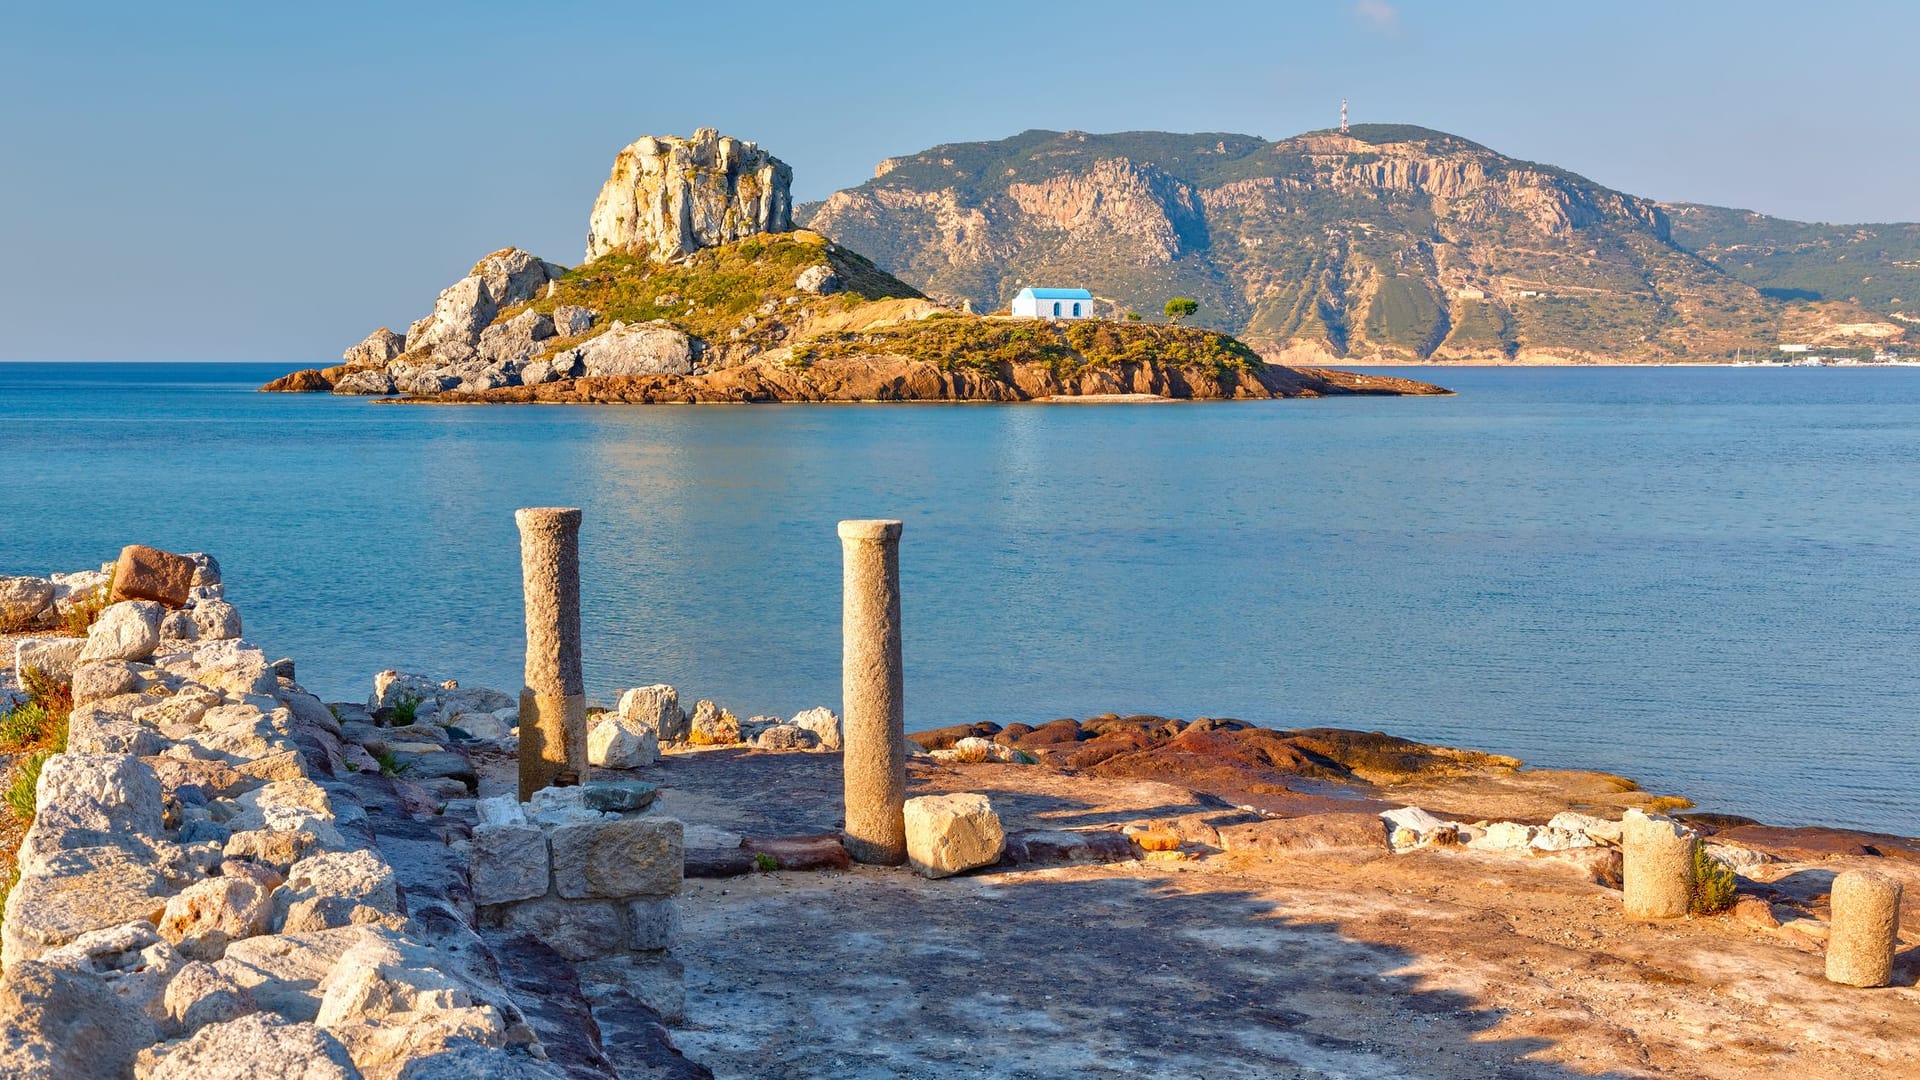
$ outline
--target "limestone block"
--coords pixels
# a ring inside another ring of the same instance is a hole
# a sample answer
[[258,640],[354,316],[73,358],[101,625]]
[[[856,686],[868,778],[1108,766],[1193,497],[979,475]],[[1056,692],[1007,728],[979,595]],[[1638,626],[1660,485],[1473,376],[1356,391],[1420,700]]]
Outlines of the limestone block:
[[658,796],[658,785],[636,780],[620,781],[598,781],[580,786],[581,803],[585,808],[605,813],[637,813],[645,810],[654,803]]
[[603,715],[590,729],[588,735],[588,753],[590,765],[613,769],[635,769],[653,765],[659,756],[658,737],[652,728],[625,720],[617,715]]
[[680,891],[683,869],[683,826],[679,820],[661,817],[634,817],[568,824],[554,828],[550,835],[556,891],[560,897],[618,899],[672,896]]
[[475,800],[475,808],[478,822],[482,824],[505,825],[525,825],[528,820],[520,802],[512,796],[497,796]]
[[810,749],[817,745],[819,738],[811,731],[788,723],[776,723],[762,730],[753,740],[753,745],[759,749],[773,751],[789,751]]
[[159,604],[142,600],[129,600],[107,606],[89,630],[87,641],[78,658],[77,663],[108,660],[119,661],[146,661],[152,656],[160,638],[160,624],[166,610]]
[[105,601],[107,588],[110,583],[110,573],[108,569],[102,569],[63,574],[51,574],[49,580],[54,584],[53,613],[63,619],[77,603]]
[[228,973],[207,962],[195,961],[186,964],[165,984],[162,1000],[162,1024],[165,1029],[181,1034],[189,1034],[209,1024],[227,1022],[260,1010],[250,992]]
[[244,859],[254,861],[285,874],[297,863],[318,850],[322,837],[307,829],[283,830],[255,829],[235,831],[226,841],[223,847],[224,856],[229,859]]
[[119,661],[77,662],[72,678],[72,692],[75,705],[82,705],[121,695],[132,691],[139,686],[141,679],[133,664]]
[[39,962],[93,975],[114,994],[154,1020],[161,1020],[165,1014],[161,997],[168,982],[187,961],[144,920],[84,933],[68,944],[42,953]]
[[509,931],[528,934],[542,941],[568,960],[581,961],[624,951],[628,946],[630,935],[625,916],[625,905],[618,901],[565,899],[549,896],[508,905],[495,910],[500,925]]
[[36,823],[46,828],[75,828],[158,836],[162,830],[161,789],[153,769],[130,755],[62,753],[46,759],[36,786],[37,807]]
[[279,882],[279,875],[263,867],[260,874],[241,872],[192,884],[168,901],[159,924],[159,933],[178,947],[182,953],[196,960],[212,961],[221,958],[230,942],[268,932],[272,914],[271,891]]
[[638,951],[656,951],[670,949],[679,931],[680,919],[678,901],[672,898],[633,900],[627,904],[628,919],[632,932],[630,947]]
[[261,1080],[280,1077],[296,1077],[300,1080],[360,1080],[361,1074],[340,1041],[313,1024],[292,1022],[261,1012],[230,1021],[210,1024],[179,1044],[164,1044],[143,1055],[134,1073],[136,1080]]
[[117,995],[99,979],[74,970],[30,961],[8,950],[5,978],[0,980],[0,1076],[55,1080],[118,1080],[134,1072],[136,1055],[156,1037],[153,1023],[137,1007]]
[[68,849],[30,857],[23,846],[20,878],[9,896],[0,941],[9,970],[16,961],[34,959],[49,949],[68,944],[87,932],[137,921],[155,922],[163,912],[168,895],[182,884],[177,870],[163,863],[155,854],[128,843]]
[[1475,850],[1514,852],[1524,852],[1529,850],[1540,829],[1536,826],[1503,821],[1491,823],[1481,834],[1470,838],[1466,846]]
[[262,935],[231,943],[224,958],[213,965],[217,972],[245,990],[262,1011],[277,1014],[291,1020],[312,1021],[317,1017],[323,994],[319,986],[349,948],[366,938],[369,928],[355,926],[314,932]]
[[1826,976],[1831,982],[1858,987],[1880,987],[1888,985],[1892,978],[1894,955],[1897,950],[1902,886],[1897,879],[1869,870],[1848,870],[1836,876],[1831,889],[1831,914],[1825,966]]
[[1005,832],[987,797],[977,794],[959,793],[946,795],[918,797],[905,801],[905,816],[908,860],[915,870],[929,878],[939,878],[998,862],[1004,850]]
[[814,733],[820,748],[829,751],[841,750],[841,729],[839,717],[828,708],[816,707],[796,714],[788,723]]
[[1592,815],[1569,811],[1556,814],[1548,823],[1548,828],[1583,834],[1596,843],[1618,847],[1623,841],[1623,823]]
[[392,868],[375,853],[363,849],[349,852],[323,852],[300,860],[289,869],[285,886],[274,894],[276,932],[292,933],[379,922],[398,911],[397,886]]
[[585,786],[543,788],[533,793],[532,798],[522,806],[526,818],[533,823],[549,827],[577,822],[605,820],[607,816],[603,811],[585,805]]
[[86,645],[86,639],[69,637],[25,638],[15,643],[15,672],[37,669],[61,681],[71,681],[80,654]]
[[660,1014],[661,1019],[671,1024],[685,1023],[686,1017],[684,963],[670,955],[658,953],[622,955],[581,963],[576,966],[583,994],[591,1001],[602,1001],[612,992],[623,991]]
[[474,1004],[470,992],[457,980],[425,965],[420,949],[403,950],[398,943],[369,934],[348,948],[320,984],[323,997],[314,1023],[323,1028],[335,1028],[352,1023],[384,1020],[404,1013],[465,1008]]
[[201,642],[191,649],[155,658],[156,666],[192,682],[239,697],[251,694],[272,696],[278,688],[278,679],[261,650],[236,639]]
[[727,745],[740,742],[740,726],[736,716],[709,700],[702,700],[697,702],[689,723],[688,741],[695,745]]
[[444,688],[444,681],[433,679],[427,676],[388,669],[377,673],[374,678],[374,691],[368,702],[368,708],[375,711],[396,706],[409,699],[417,703],[437,701],[438,696]]
[[471,879],[474,903],[484,905],[505,903],[544,895],[548,890],[550,868],[547,841],[541,828],[525,824],[483,824],[475,827],[470,845]]
[[197,630],[197,638],[204,640],[238,639],[242,634],[242,620],[237,607],[220,600],[206,600],[195,603],[190,613],[191,620]]
[[183,609],[169,612],[162,618],[160,625],[160,634],[164,644],[160,648],[167,651],[178,651],[168,647],[176,643],[190,643],[198,641],[200,637],[199,628],[190,611]]
[[1666,818],[1651,817],[1630,808],[1623,819],[1623,884],[1626,914],[1632,918],[1658,919],[1684,917],[1689,909],[1694,878],[1694,848],[1697,841],[1694,834],[1678,823]]
[[184,692],[132,709],[132,717],[135,721],[161,728],[183,725],[198,725],[211,705],[219,702],[218,696],[205,691],[193,692]]
[[142,545],[130,545],[122,549],[113,577],[109,599],[116,602],[130,600],[153,601],[171,608],[180,608],[186,604],[198,567],[192,559]]
[[194,562],[195,568],[190,584],[196,588],[221,586],[224,580],[218,560],[212,555],[202,552],[188,552],[183,556]]
[[19,576],[0,576],[0,633],[34,625],[54,602],[56,592],[54,583],[47,579]]
[[[96,707],[101,703],[92,702],[76,708],[69,718],[68,752],[84,755],[128,755],[143,757],[154,755],[166,748],[165,739],[150,726],[127,717],[118,710]],[[108,665],[87,665],[92,668]]]
[[627,690],[619,699],[618,714],[622,719],[651,728],[661,743],[684,742],[689,736],[689,723],[687,715],[681,708],[676,689],[663,683],[650,686]]

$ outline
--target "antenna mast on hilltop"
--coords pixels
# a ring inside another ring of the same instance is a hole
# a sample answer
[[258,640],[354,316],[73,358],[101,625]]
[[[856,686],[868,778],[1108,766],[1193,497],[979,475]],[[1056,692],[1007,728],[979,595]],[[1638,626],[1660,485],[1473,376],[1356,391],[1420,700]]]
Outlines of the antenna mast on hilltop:
[[1340,124],[1339,129],[1341,134],[1345,135],[1349,132],[1348,117],[1348,104],[1347,99],[1343,97],[1340,110]]

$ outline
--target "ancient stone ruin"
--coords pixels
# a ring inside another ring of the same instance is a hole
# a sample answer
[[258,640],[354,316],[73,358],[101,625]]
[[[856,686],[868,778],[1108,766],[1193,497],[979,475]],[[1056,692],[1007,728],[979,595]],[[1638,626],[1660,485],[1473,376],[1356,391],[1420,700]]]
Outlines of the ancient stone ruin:
[[[905,736],[898,520],[842,521],[845,725],[827,708],[743,720],[708,699],[685,711],[671,685],[627,689],[614,709],[589,709],[581,683],[579,509],[520,510],[527,660],[521,696],[387,670],[365,703],[323,703],[296,682],[295,666],[248,643],[215,559],[134,546],[97,571],[0,581],[12,617],[43,628],[98,606],[84,637],[37,634],[17,641],[15,661],[72,687],[65,751],[45,757],[0,934],[0,1076],[165,1079],[293,1075],[338,1080],[709,1075],[677,1051],[664,1025],[688,1022],[679,939],[684,878],[906,864],[928,879],[985,868],[1190,859],[1194,847],[1272,859],[1340,848],[1384,856],[1460,848],[1469,856],[1558,857],[1618,886],[1628,919],[1690,918],[1702,867],[1740,857],[1682,822],[1628,808],[1620,821],[1567,810],[1542,823],[1451,820],[1412,806],[1270,815],[1246,808],[1132,825],[1007,829],[988,797],[964,790],[906,798],[908,757],[949,766],[1071,764],[1104,738],[1138,749],[1183,739],[1262,733],[1241,722],[1114,717],[1003,729],[985,722]],[[663,746],[682,754],[712,746],[841,755],[844,828],[837,833],[743,837],[663,812],[661,788],[633,775],[656,764]],[[1824,973],[1834,984],[1870,988],[1898,982],[1901,882],[1885,874],[1852,869],[1833,880]]]

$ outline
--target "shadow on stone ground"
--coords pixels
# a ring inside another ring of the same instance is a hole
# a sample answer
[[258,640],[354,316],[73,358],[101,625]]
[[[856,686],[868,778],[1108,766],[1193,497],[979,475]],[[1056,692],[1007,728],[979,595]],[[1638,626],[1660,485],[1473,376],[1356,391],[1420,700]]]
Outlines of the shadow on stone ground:
[[1592,1075],[1527,1058],[1553,1046],[1548,1040],[1494,1035],[1504,1015],[1456,992],[1421,988],[1419,978],[1402,973],[1414,956],[1401,950],[1350,940],[1329,923],[1290,917],[1246,891],[1189,888],[1119,874],[1069,879],[1051,870],[929,882],[899,871],[862,870],[846,876],[777,875],[689,885],[684,944],[692,1028],[674,1033],[683,1050],[724,1077],[1425,1077],[1548,1078]]
[[[857,869],[851,873],[773,874],[688,883],[682,902],[690,1026],[673,1032],[683,1051],[724,1077],[1371,1077],[1550,1078],[1589,1075],[1528,1058],[1554,1046],[1550,1039],[1499,1037],[1504,1012],[1408,973],[1414,953],[1345,936],[1332,922],[1294,912],[1219,875],[1145,869],[1137,865],[1008,871],[929,882],[903,870]],[[720,750],[668,757],[659,768],[663,810],[701,824],[756,836],[832,832],[840,825],[840,756]],[[1066,779],[1045,770],[972,766],[959,770],[916,760],[909,793],[967,789],[989,795],[1008,828],[1075,828],[1217,810],[1220,803],[1162,783]]]

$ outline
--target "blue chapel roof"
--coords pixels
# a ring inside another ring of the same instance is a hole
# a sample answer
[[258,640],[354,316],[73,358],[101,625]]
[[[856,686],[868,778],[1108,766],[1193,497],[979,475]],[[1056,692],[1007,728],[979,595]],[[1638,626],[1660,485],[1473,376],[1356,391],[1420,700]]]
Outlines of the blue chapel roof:
[[1020,291],[1019,296],[1045,300],[1092,300],[1091,292],[1084,289],[1070,289],[1025,287]]

